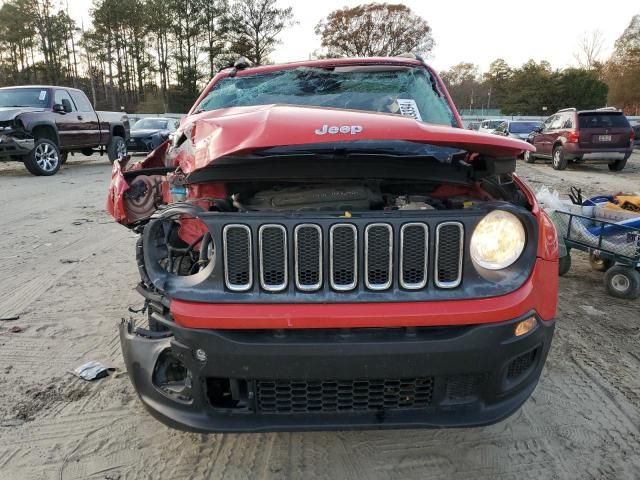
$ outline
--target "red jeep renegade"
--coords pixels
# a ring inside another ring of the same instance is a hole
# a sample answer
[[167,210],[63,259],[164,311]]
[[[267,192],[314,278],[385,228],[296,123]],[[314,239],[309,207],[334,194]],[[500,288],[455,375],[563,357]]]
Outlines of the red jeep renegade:
[[514,173],[517,158],[534,147],[522,141],[466,130],[438,75],[417,57],[324,60],[251,68],[240,63],[215,75],[173,137],[140,162],[125,158],[114,166],[107,207],[116,220],[140,233],[136,254],[141,281],[137,289],[147,302],[148,326],[123,321],[119,331],[127,370],[142,401],[152,414],[170,426],[193,431],[256,431],[370,428],[475,426],[499,421],[516,411],[534,391],[551,344],[557,295],[557,242],[555,228],[541,210],[529,188]]

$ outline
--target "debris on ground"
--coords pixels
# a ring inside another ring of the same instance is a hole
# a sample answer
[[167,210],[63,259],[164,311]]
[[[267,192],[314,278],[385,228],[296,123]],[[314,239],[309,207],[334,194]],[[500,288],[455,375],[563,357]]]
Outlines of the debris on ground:
[[62,402],[67,403],[79,400],[83,398],[88,394],[89,390],[78,386],[73,386],[62,382],[60,378],[56,377],[51,379],[50,383],[46,385],[36,385],[25,390],[21,399],[13,408],[15,419],[23,421],[31,421],[41,412],[50,408],[56,404]]
[[82,225],[86,223],[91,223],[94,221],[89,219],[83,218],[79,218],[81,219],[77,219],[71,223],[73,224],[71,225],[75,225],[77,226]]
[[20,315],[14,315],[16,316],[4,317],[0,318],[0,321],[14,321],[20,319]]
[[8,330],[4,332],[1,332],[0,335],[2,335],[12,333],[20,333],[24,332],[24,328],[19,326],[13,326]]
[[85,380],[90,381],[102,378],[108,376],[110,371],[115,371],[115,367],[108,367],[99,362],[95,361],[91,361],[86,363],[75,369],[72,373],[78,377]]

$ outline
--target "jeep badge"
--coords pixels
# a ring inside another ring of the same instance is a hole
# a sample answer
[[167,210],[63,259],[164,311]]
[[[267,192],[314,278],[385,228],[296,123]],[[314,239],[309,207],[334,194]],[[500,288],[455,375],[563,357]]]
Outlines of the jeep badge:
[[315,134],[319,135],[323,135],[327,134],[334,135],[339,133],[344,134],[348,134],[355,135],[363,131],[363,127],[359,125],[355,125],[347,126],[349,125],[337,126],[329,126],[325,124],[321,129],[316,129]]

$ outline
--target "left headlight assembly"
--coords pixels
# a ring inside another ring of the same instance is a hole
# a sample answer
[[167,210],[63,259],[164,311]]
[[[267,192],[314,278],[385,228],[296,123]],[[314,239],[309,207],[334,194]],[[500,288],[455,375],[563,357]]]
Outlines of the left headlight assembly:
[[517,216],[509,212],[501,210],[494,210],[488,214],[477,224],[472,236],[470,246],[470,254],[474,263],[487,270],[499,270],[504,269],[516,262],[524,250],[526,241],[526,234],[524,226]]

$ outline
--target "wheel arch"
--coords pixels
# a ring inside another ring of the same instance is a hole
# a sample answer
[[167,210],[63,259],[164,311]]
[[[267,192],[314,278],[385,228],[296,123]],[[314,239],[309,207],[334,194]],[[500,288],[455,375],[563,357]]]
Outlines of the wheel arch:
[[48,139],[53,142],[60,148],[59,134],[56,127],[50,123],[46,122],[38,122],[31,125],[31,134],[36,140],[42,138]]
[[112,137],[117,136],[121,137],[126,140],[127,140],[126,135],[126,130],[123,124],[112,124],[110,129]]

